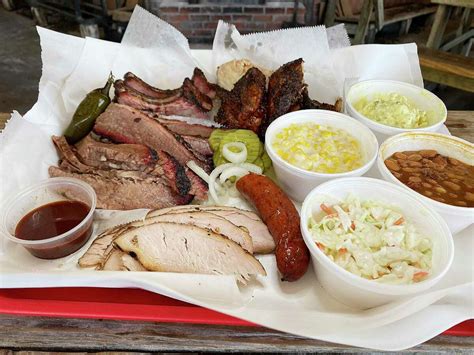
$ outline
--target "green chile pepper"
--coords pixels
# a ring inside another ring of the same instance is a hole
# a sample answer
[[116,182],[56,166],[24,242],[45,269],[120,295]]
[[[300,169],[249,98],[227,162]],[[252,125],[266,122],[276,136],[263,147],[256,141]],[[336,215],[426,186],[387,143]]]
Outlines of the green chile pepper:
[[93,128],[96,118],[106,109],[110,102],[109,91],[114,81],[115,80],[111,72],[107,82],[103,88],[98,88],[92,91],[81,101],[74,114],[71,122],[65,132],[64,135],[69,144],[73,144],[75,143],[87,135]]

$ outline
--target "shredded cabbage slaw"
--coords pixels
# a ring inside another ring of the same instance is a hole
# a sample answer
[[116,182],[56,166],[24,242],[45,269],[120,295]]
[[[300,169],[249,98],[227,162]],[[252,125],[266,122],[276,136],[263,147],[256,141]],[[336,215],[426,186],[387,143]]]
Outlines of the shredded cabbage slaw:
[[361,201],[353,196],[349,196],[344,202],[330,206],[321,203],[321,214],[309,219],[308,226],[316,245],[335,263],[352,273],[367,279],[389,284],[408,284],[418,282],[428,278],[432,265],[432,243],[429,238],[419,233],[414,225],[406,221],[402,213],[393,208],[371,200]]

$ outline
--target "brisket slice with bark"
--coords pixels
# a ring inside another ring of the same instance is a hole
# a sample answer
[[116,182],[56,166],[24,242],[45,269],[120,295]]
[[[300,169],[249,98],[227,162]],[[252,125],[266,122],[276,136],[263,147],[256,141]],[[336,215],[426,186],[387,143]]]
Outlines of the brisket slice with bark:
[[265,104],[265,91],[266,79],[264,74],[258,68],[250,68],[247,72],[235,85],[232,91],[219,90],[219,94],[221,98],[221,105],[216,117],[216,121],[229,128],[233,128],[248,129],[257,132],[265,117],[265,113],[266,109]]
[[85,164],[94,167],[104,169],[111,169],[111,168],[127,170],[139,170],[143,171],[150,170],[154,167],[158,159],[156,151],[142,144],[117,144],[105,143],[94,140],[89,134],[80,141],[75,146],[79,159]]
[[[110,152],[114,150],[119,151],[122,145],[101,143],[95,141],[88,136],[85,143],[81,142],[83,146],[82,152],[90,155],[87,158],[91,166],[84,164],[80,161],[81,157],[75,150],[75,148],[68,145],[64,137],[53,137],[53,141],[57,147],[61,158],[59,169],[68,173],[96,175],[99,180],[107,181],[107,180],[139,183],[144,182],[163,185],[171,190],[167,195],[173,196],[172,201],[180,204],[189,202],[194,197],[199,200],[205,200],[207,197],[207,187],[205,183],[191,171],[177,162],[176,160],[164,151],[155,152],[154,155],[156,162],[151,165],[143,161],[140,163],[138,158],[130,155],[127,157],[138,163],[132,167],[137,170],[128,170],[118,169],[114,166],[107,165],[107,161],[101,158],[100,154],[93,152],[97,147],[103,151],[103,145],[110,145],[107,149],[110,157]],[[123,168],[127,163],[119,160],[115,160],[115,164]],[[117,154],[114,158],[119,159],[125,157],[123,154]],[[84,149],[87,144],[88,148]]]
[[215,128],[213,127],[197,124],[193,124],[183,121],[164,118],[156,115],[152,117],[172,132],[181,135],[185,135],[199,137],[208,139]]
[[155,120],[147,115],[139,111],[128,106],[112,103],[108,107],[97,119],[93,129],[95,133],[120,143],[138,143],[143,144],[157,151],[164,150],[176,159],[180,164],[185,165],[189,161],[193,160],[206,171],[210,172],[211,166],[200,160],[178,140],[176,136]]
[[[50,177],[71,177],[79,179],[91,185],[97,194],[97,208],[108,209],[126,210],[140,208],[162,208],[190,203],[192,195],[182,196],[175,194],[164,184],[160,181],[136,180],[120,178],[106,178],[99,175],[91,174],[84,174],[72,172],[52,166],[48,169]],[[75,197],[70,191],[70,199]]]
[[[183,196],[189,194],[194,195],[198,201],[207,199],[207,187],[205,183],[186,167],[180,164],[177,160],[167,153],[163,151],[155,151],[143,145],[137,144],[116,144],[99,142],[88,136],[87,136],[76,145],[76,152],[78,159],[91,167],[98,168],[94,172],[101,175],[111,177],[130,177],[143,179],[147,177],[152,177],[160,178],[176,193]],[[66,154],[70,157],[75,154],[70,147],[69,152],[65,151],[69,146],[63,144],[62,148],[58,148],[62,157]],[[55,137],[55,140],[62,140],[67,144],[63,137]],[[79,170],[81,172],[87,172],[92,170],[88,167],[87,171]],[[104,170],[110,170],[106,175]]]
[[187,135],[182,135],[183,140],[190,146],[193,152],[197,152],[203,156],[207,157],[211,157],[213,156],[213,152],[209,144],[209,143],[208,139]]

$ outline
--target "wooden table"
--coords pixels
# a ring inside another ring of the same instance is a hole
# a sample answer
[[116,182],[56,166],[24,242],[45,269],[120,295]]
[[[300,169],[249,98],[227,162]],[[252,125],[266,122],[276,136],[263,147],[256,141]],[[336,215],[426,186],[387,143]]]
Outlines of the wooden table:
[[[347,353],[364,352],[361,349],[309,339],[276,331],[261,327],[243,327],[144,322],[138,321],[123,321],[37,317],[25,317],[6,315],[0,315],[0,349],[17,350],[74,351],[86,352],[97,351],[129,351],[152,352],[192,351],[227,352],[330,352]],[[455,352],[459,354],[471,354],[474,347],[474,337],[460,337],[440,335],[418,346],[406,351],[406,353],[425,352]],[[447,125],[452,134],[474,143],[474,111],[449,111]],[[0,129],[2,129],[10,114],[0,114]]]

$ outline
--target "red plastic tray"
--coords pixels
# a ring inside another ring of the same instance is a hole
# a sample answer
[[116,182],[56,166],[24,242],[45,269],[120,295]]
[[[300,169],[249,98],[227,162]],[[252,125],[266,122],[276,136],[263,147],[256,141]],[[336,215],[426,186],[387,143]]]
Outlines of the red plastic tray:
[[[256,326],[255,324],[214,311],[143,290],[137,289],[82,288],[81,288],[44,288],[40,289],[0,289],[0,313],[17,315],[99,319],[132,320],[162,322],[243,326]],[[474,319],[459,324],[446,331],[444,334],[459,336],[474,336]]]

